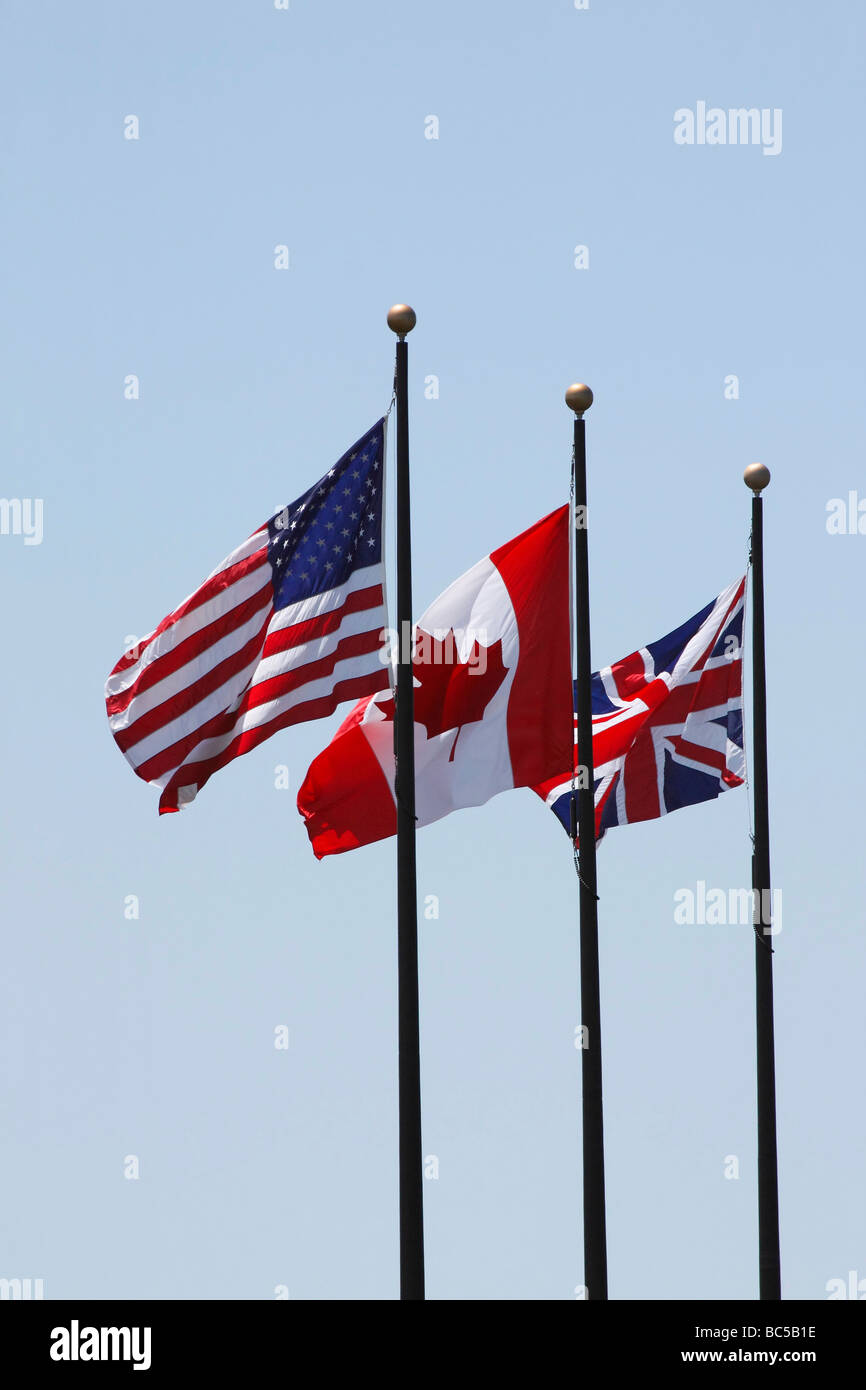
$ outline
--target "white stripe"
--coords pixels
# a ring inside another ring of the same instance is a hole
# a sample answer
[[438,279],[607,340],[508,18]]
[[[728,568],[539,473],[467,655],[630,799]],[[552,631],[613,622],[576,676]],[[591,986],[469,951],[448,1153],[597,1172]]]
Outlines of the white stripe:
[[745,781],[746,768],[744,748],[728,740],[726,744],[726,765],[727,771]]
[[722,655],[708,658],[703,669],[706,671],[723,668],[732,668],[741,665],[741,654],[735,657]]
[[[635,695],[624,701],[620,702],[621,708],[614,712],[607,712],[593,715],[592,721],[594,738],[599,734],[606,732],[620,724],[629,722],[648,710],[648,705],[641,696]],[[575,744],[577,741],[577,732],[575,719]]]
[[615,802],[617,810],[617,815],[618,823],[623,825],[628,823],[626,809],[625,780],[624,776],[620,775],[615,790]]
[[713,648],[723,626],[732,620],[742,604],[742,596],[729,615],[727,611],[736,592],[742,582],[740,578],[718,596],[711,612],[698,630],[685,646],[673,669],[672,676],[672,685],[689,683],[689,676],[703,653]]
[[656,729],[652,728],[649,730],[652,740],[653,752],[656,763],[657,791],[659,808],[661,813],[665,813],[664,786],[664,773],[665,769],[664,742],[660,743],[656,736]]
[[[169,619],[186,604],[213,578],[227,569],[252,555],[267,544],[269,530],[265,527],[257,531],[218,565],[194,591],[167,615]],[[129,686],[130,682],[114,686],[111,677],[106,686],[106,694],[112,694]],[[156,628],[139,640],[139,645],[149,642]],[[138,667],[127,667],[122,674],[125,679],[131,671],[134,675]]]
[[[600,804],[606,794],[611,782],[618,772],[621,772],[624,763],[624,759],[618,759],[606,766],[612,770],[606,772],[599,782],[596,792],[595,801],[596,808]],[[620,776],[620,785],[623,779]]]
[[238,705],[251,683],[254,672],[248,668],[232,677],[203,700],[172,720],[131,745],[126,751],[126,756],[135,768],[200,728],[209,719]]
[[[110,676],[106,684],[106,697],[117,694],[133,687],[144,669],[175,648],[183,641],[244,602],[254,594],[271,587],[271,568],[265,553],[261,564],[209,601],[184,615],[166,629],[147,647],[134,665]],[[339,608],[347,594],[382,582],[383,565],[377,564],[353,571],[346,583],[288,606],[274,615],[270,630],[279,630]],[[267,532],[259,532],[229,557],[208,579],[219,573],[241,558],[246,558],[258,548],[251,543],[267,536]]]
[[141,716],[195,684],[226,659],[240,650],[258,631],[262,631],[260,646],[243,668],[248,679],[260,659],[267,632],[267,608],[261,610],[240,627],[233,629],[190,661],[132,699],[126,709],[110,717],[109,722],[113,732],[131,727]]
[[382,584],[384,576],[382,563],[354,570],[345,583],[326,591],[312,595],[296,603],[279,609],[275,614],[269,631],[277,631],[323,615],[340,607],[348,595],[362,589]]
[[132,688],[144,670],[164,655],[172,651],[184,640],[203,629],[218,618],[225,615],[254,595],[270,588],[270,566],[264,555],[261,564],[204,603],[184,615],[161,632],[157,638],[147,646],[136,663],[120,672],[110,675],[106,684],[106,696],[117,694]]
[[611,703],[620,708],[627,706],[629,702],[621,697],[617,689],[612,673],[612,667],[608,666],[599,670],[599,675],[601,680],[606,694]]
[[268,527],[264,526],[255,532],[244,542],[226,557],[206,578],[205,583],[220,573],[250,556],[267,544],[269,537]]
[[558,783],[548,793],[545,799],[545,804],[552,809],[556,801],[562,796],[566,794],[570,794],[572,790],[572,779],[569,777],[568,779]]
[[343,638],[371,632],[381,635],[383,614],[381,604],[375,608],[347,614],[333,632],[275,653],[261,660],[255,672],[253,686],[294,668],[303,666],[332,654]]
[[596,779],[610,780],[615,772],[622,769],[628,754],[624,753],[605,762],[594,768],[594,775]]
[[[382,610],[378,605],[375,609],[347,615],[334,633],[262,659],[260,654],[241,671],[211,693],[131,746],[127,753],[131,760],[134,749],[134,766],[140,765],[204,725],[216,715],[231,708],[232,704],[249,688],[254,688],[264,681],[335,651],[342,636],[367,631],[381,632]],[[195,684],[193,680],[188,688],[194,692]]]
[[205,740],[190,750],[182,763],[152,783],[161,788],[167,785],[180,767],[208,760],[224,751],[239,734],[266,724],[297,705],[329,694],[337,683],[370,674],[381,668],[378,652],[358,657],[348,658],[336,664],[333,674],[311,681],[281,697],[240,714],[228,732],[220,737]]
[[[113,730],[131,727],[139,717],[189,688],[193,689],[198,681],[221,662],[237,651],[261,629],[264,617],[261,611],[241,627],[229,633],[187,664],[135,697],[127,709],[111,717],[110,723]],[[382,631],[382,605],[378,604],[373,608],[347,614],[333,633],[287,649],[263,660],[262,653],[267,638],[275,629],[276,623],[272,620],[263,634],[260,648],[243,669],[243,686],[251,679],[253,684],[289,669],[327,655],[334,650],[341,636],[354,635],[370,630]],[[196,719],[196,723],[202,724],[222,707],[209,704],[209,712]],[[161,746],[166,747],[177,740],[172,736]],[[198,702],[189,708],[198,709]]]
[[727,729],[715,721],[724,718],[733,709],[737,709],[738,696],[730,701],[720,706],[689,712],[680,730],[680,736],[688,741],[698,745],[709,747],[721,752],[727,737]]

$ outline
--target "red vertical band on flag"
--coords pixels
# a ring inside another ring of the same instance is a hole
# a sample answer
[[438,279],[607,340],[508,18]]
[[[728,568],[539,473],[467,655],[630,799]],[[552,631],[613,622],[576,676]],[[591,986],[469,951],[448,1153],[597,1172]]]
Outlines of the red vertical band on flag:
[[510,692],[507,719],[509,749],[515,786],[531,785],[558,774],[573,758],[573,705],[569,621],[569,581],[568,508],[566,504],[490,555],[506,586],[517,618],[520,645],[518,665]]
[[304,818],[315,856],[320,859],[328,855],[340,853],[395,835],[397,828],[396,805],[393,794],[380,765],[360,725],[369,702],[369,698],[358,704],[340,727],[331,743],[313,760],[298,794],[298,809]]

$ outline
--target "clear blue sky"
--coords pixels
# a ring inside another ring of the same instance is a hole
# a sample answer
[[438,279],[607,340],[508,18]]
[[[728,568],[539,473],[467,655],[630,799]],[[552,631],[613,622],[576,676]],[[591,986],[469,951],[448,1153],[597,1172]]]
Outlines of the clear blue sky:
[[[410,343],[415,580],[418,611],[469,565],[567,498],[571,418],[561,397],[569,381],[588,380],[594,663],[606,664],[681,623],[745,569],[749,502],[741,470],[758,458],[774,473],[765,499],[773,873],[784,903],[775,967],[784,1294],[820,1300],[831,1277],[866,1276],[863,837],[864,537],[827,534],[827,501],[866,489],[863,416],[863,7],[840,0],[734,0],[724,5],[555,0],[335,3],[59,3],[6,7],[0,84],[6,290],[1,371],[4,497],[44,499],[43,543],[0,535],[4,685],[2,698],[4,966],[1,980],[3,1277],[43,1277],[46,1297],[205,1298],[392,1298],[397,1294],[395,844],[316,863],[295,808],[295,788],[342,716],[287,731],[215,777],[187,813],[165,818],[113,746],[102,688],[128,637],[147,632],[276,506],[300,494],[388,407],[394,350],[385,310],[405,298],[419,314]],[[419,892],[440,897],[440,919],[421,922],[424,1153],[439,1157],[439,1179],[424,1184],[430,1298],[570,1300],[582,1279],[576,883],[566,836],[532,793],[517,790],[419,834]],[[752,929],[675,924],[677,889],[749,884],[748,798],[743,790],[661,821],[610,832],[599,857],[611,1297],[753,1298],[757,1290]],[[783,150],[674,144],[674,111],[698,105],[781,109]],[[127,375],[140,377],[140,400],[123,399]],[[291,791],[274,788],[280,763],[289,765]],[[291,1030],[288,1052],[272,1045],[279,1024]],[[278,244],[289,246],[290,269],[273,268]],[[573,268],[577,244],[589,247],[589,269]],[[138,1156],[140,1179],[124,1178],[125,1156]],[[140,139],[124,139],[126,116],[138,116]]]

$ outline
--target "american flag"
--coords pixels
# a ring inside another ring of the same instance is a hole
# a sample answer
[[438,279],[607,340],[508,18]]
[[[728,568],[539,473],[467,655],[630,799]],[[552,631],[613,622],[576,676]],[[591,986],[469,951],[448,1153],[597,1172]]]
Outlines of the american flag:
[[[715,798],[724,790],[741,785],[745,777],[742,706],[742,651],[745,581],[741,578],[693,617],[672,632],[592,676],[594,783],[597,839],[611,826],[657,818],[682,807]],[[559,818],[569,833],[573,771],[533,788]],[[575,726],[575,764],[577,757],[577,731]]]
[[189,803],[216,771],[288,725],[329,715],[343,701],[354,700],[389,686],[390,666],[381,661],[385,623],[382,523],[385,423],[382,418],[301,498],[281,509],[218,566],[202,585],[117,663],[106,684],[106,705],[113,737],[139,777],[161,789],[159,813],[177,811]]

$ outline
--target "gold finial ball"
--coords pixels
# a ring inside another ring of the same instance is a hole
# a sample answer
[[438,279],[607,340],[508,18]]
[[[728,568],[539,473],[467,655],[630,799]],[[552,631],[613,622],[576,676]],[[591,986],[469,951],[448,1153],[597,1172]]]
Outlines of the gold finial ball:
[[577,415],[581,415],[593,404],[593,392],[586,384],[576,383],[568,387],[565,393],[565,400],[570,409]]
[[389,310],[387,316],[388,327],[402,338],[413,329],[416,323],[416,315],[413,309],[405,304],[395,304]]
[[758,463],[753,463],[746,468],[743,475],[745,484],[755,492],[760,492],[769,484],[771,476],[770,471],[765,465]]

